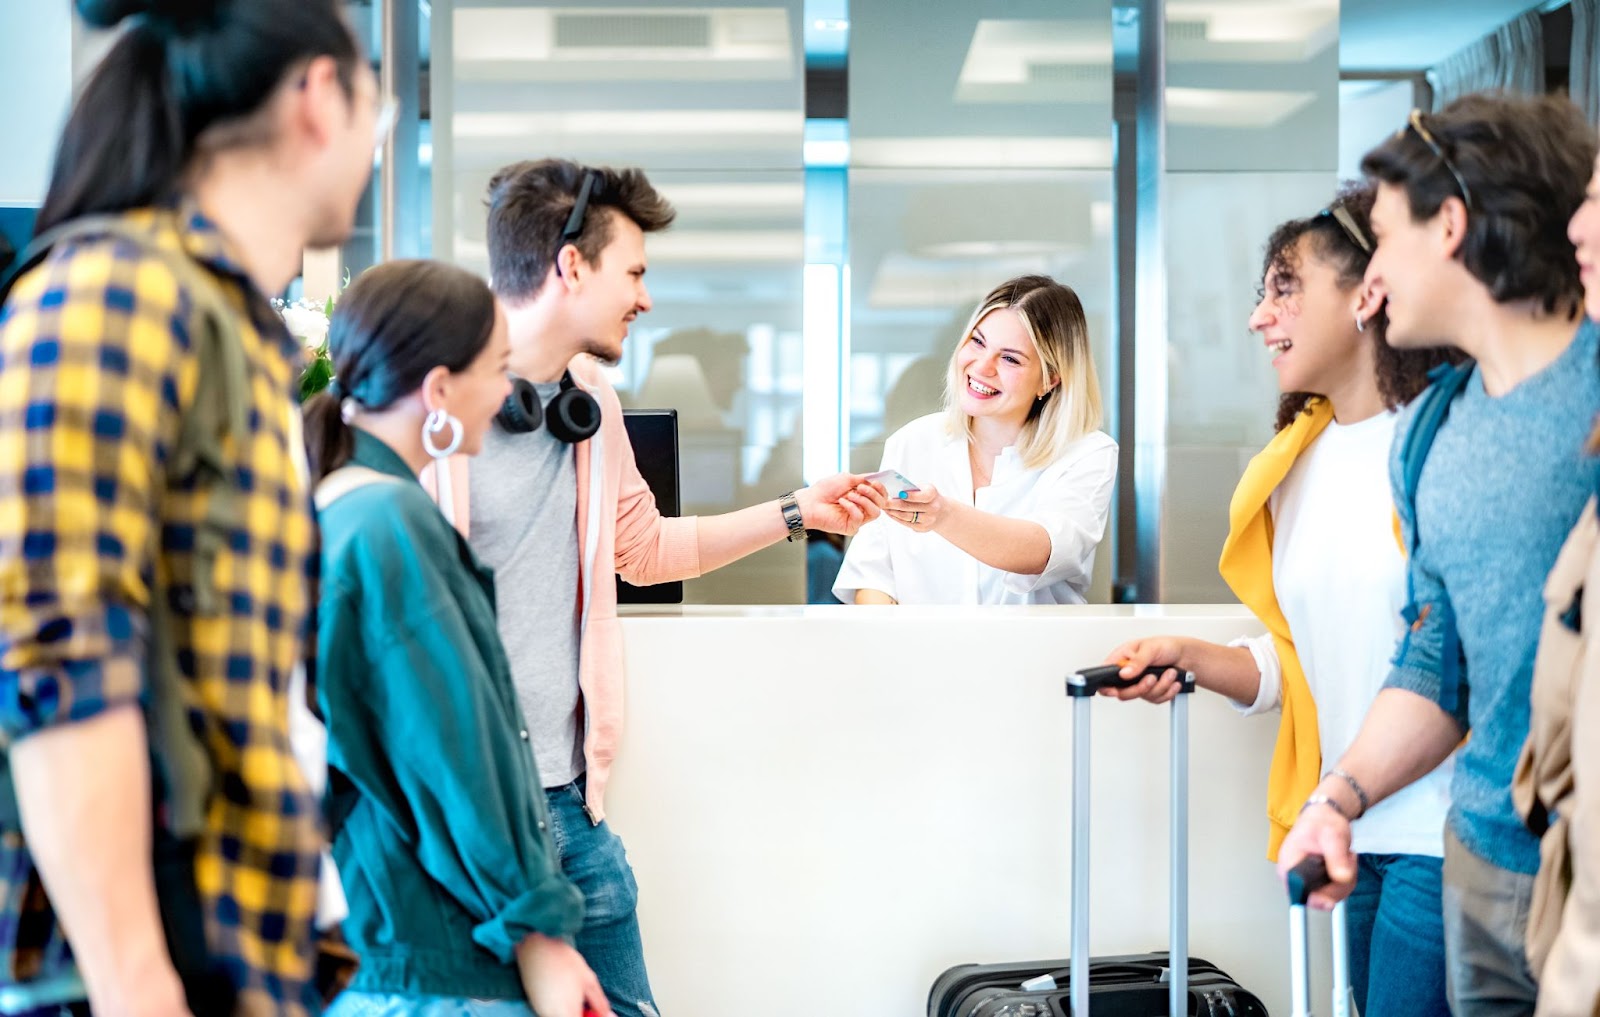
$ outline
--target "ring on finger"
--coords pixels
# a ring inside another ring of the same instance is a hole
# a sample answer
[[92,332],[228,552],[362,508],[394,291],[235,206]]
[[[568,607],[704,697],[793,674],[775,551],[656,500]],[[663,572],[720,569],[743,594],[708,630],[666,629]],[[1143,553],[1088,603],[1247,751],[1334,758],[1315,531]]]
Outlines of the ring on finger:
[[920,516],[920,511],[914,511],[912,514],[912,518],[911,520],[914,524],[919,522]]

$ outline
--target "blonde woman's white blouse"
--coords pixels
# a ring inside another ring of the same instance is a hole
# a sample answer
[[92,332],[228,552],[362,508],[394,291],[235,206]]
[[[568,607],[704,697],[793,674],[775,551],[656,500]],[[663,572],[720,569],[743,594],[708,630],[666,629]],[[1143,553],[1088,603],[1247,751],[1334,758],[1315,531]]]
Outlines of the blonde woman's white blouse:
[[986,566],[936,533],[914,531],[885,516],[863,526],[849,547],[832,592],[847,605],[861,588],[882,591],[902,604],[992,605],[999,604],[1083,604],[1089,587],[1096,549],[1105,531],[1117,465],[1117,444],[1104,432],[1094,431],[1068,446],[1057,460],[1040,468],[1024,469],[1014,447],[1005,447],[996,459],[991,484],[974,494],[966,438],[947,434],[943,412],[915,419],[887,439],[881,469],[895,469],[920,487],[934,486],[943,497],[997,515],[1039,523],[1050,537],[1051,553],[1043,573],[1035,575],[1010,573]]

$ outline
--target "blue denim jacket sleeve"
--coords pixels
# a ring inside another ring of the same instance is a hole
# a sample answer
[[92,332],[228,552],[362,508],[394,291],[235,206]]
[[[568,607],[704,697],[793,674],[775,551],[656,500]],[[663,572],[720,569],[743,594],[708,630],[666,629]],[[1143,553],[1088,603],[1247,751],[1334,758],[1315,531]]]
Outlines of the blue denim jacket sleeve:
[[1430,563],[1430,546],[1416,539],[1415,507],[1402,491],[1400,451],[1404,446],[1404,424],[1410,421],[1405,417],[1397,431],[1391,458],[1391,483],[1404,546],[1412,550],[1407,559],[1408,600],[1404,612],[1408,627],[1400,640],[1385,687],[1413,692],[1435,703],[1454,718],[1464,731],[1468,729],[1465,661],[1461,651],[1456,619],[1446,588]]
[[[356,540],[357,575],[351,576],[350,554],[327,578],[319,636],[319,695],[330,733],[330,763],[341,770],[397,824],[423,873],[443,887],[476,924],[472,939],[504,963],[512,963],[516,945],[532,931],[555,937],[572,937],[581,925],[582,895],[562,874],[548,829],[543,794],[496,632],[492,602],[469,567],[454,554],[454,534],[440,518],[420,527],[369,517]],[[419,488],[403,494],[437,517],[437,512]],[[405,901],[384,902],[403,912]],[[390,872],[406,868],[391,859]]]

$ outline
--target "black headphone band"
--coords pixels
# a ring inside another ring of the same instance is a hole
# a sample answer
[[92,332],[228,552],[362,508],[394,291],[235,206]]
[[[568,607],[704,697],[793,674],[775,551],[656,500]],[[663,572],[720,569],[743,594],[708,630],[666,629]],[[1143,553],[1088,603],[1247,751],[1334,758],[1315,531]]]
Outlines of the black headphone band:
[[502,429],[512,433],[529,433],[544,425],[554,439],[568,443],[578,443],[591,437],[600,429],[601,411],[597,399],[577,385],[569,369],[562,376],[557,393],[542,405],[534,385],[523,378],[512,377],[512,389],[496,418]]

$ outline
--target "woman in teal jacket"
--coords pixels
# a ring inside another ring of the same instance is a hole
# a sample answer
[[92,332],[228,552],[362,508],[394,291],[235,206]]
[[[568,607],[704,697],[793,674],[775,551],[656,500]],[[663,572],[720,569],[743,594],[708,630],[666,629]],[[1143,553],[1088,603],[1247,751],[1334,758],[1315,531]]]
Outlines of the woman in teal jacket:
[[586,1004],[599,1014],[611,1013],[594,975],[568,941],[581,925],[582,897],[562,875],[547,827],[545,798],[496,627],[493,579],[417,480],[430,461],[456,452],[475,453],[509,389],[507,323],[484,282],[443,263],[388,263],[364,274],[345,292],[331,323],[329,344],[337,382],[305,405],[306,436],[322,534],[317,699],[328,726],[329,809],[334,828],[333,851],[349,906],[343,929],[362,960],[350,990],[336,1000],[330,1015],[470,1013],[578,1017]]

